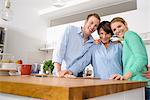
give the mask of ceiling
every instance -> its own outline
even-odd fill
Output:
[[[76,3],[73,3],[60,8],[49,7],[45,9],[39,10],[39,15],[44,18],[48,18],[49,19],[51,24],[50,26],[53,26],[67,23],[79,21],[84,20],[86,16],[90,13],[96,12],[97,13],[101,16],[104,16],[119,13],[123,12],[137,9],[137,4],[136,0],[71,0]]]
[[[58,8],[53,6],[52,4],[54,0],[11,0],[12,2],[12,8],[18,6],[20,6],[17,8],[27,8],[34,9],[42,18],[46,18],[47,19],[52,20],[53,25],[57,25],[54,23],[61,24],[67,23],[72,21],[76,21],[83,20],[87,14],[87,13],[96,12],[100,13],[101,16],[108,15],[125,11],[127,11],[131,10],[136,9],[136,0],[64,0],[65,2],[68,1],[66,5],[64,7],[60,7]],[[4,1],[5,0],[0,0],[0,9],[2,8]],[[63,17],[63,21],[62,19]],[[64,21],[65,19],[65,23]]]
[[[31,7],[37,10],[38,11],[48,8],[52,7],[54,5],[52,5],[54,1],[57,1],[55,0],[9,0],[12,2],[12,6],[15,6],[17,4],[18,6],[18,4],[22,6]],[[69,1],[70,3],[70,1],[74,3],[74,4],[78,2],[75,2],[80,0],[63,0],[64,2]],[[4,0],[0,0],[0,7],[4,2]],[[81,0],[84,1],[88,1],[86,0]]]
[[[50,9],[53,10],[51,9],[55,7],[52,5],[53,1],[57,1],[55,0],[10,0],[12,3],[12,7],[16,6],[20,6],[24,7],[24,6],[32,8],[30,9],[34,8],[38,13],[39,11],[41,14],[42,10],[44,14],[44,10],[51,8]],[[60,10],[68,7],[75,6],[77,8],[82,8],[87,5],[89,6],[89,5],[95,9],[94,7],[98,4],[95,3],[97,3],[101,4],[101,7],[103,3],[104,5],[102,6],[106,6],[106,4],[114,2],[116,3],[117,2],[119,3],[120,1],[123,2],[133,1],[135,0],[62,0],[66,2],[67,1],[68,1],[66,6],[65,4],[65,7],[60,8],[56,8],[56,7],[54,8]],[[4,3],[4,0],[0,0],[0,8],[4,7],[3,6],[2,4]],[[50,10],[48,11],[51,12]],[[69,8],[68,10],[70,10]]]

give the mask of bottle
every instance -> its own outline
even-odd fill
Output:
[[[43,65],[45,64],[40,64],[40,69],[39,74],[44,74]]]

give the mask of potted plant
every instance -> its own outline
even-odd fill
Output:
[[[43,69],[46,74],[49,74],[47,73],[52,74],[54,67],[54,63],[53,65],[52,60],[45,60],[44,62]]]

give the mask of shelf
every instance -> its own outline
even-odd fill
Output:
[[[5,55],[12,56],[12,54],[6,53],[0,53],[0,55]]]
[[[146,44],[150,44],[150,39],[143,39],[144,43]]]
[[[43,51],[49,52],[50,50],[50,52],[53,51],[53,48],[41,48],[38,50]]]

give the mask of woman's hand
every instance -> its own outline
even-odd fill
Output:
[[[109,79],[118,80],[128,80],[132,75],[132,73],[130,71],[128,72],[122,76],[123,75],[117,74],[112,75]]]
[[[115,80],[124,80],[123,76],[119,74],[115,74],[113,75],[108,79]]]
[[[124,80],[128,80],[132,75],[132,73],[130,71],[128,72],[125,74],[124,74],[123,78]]]

